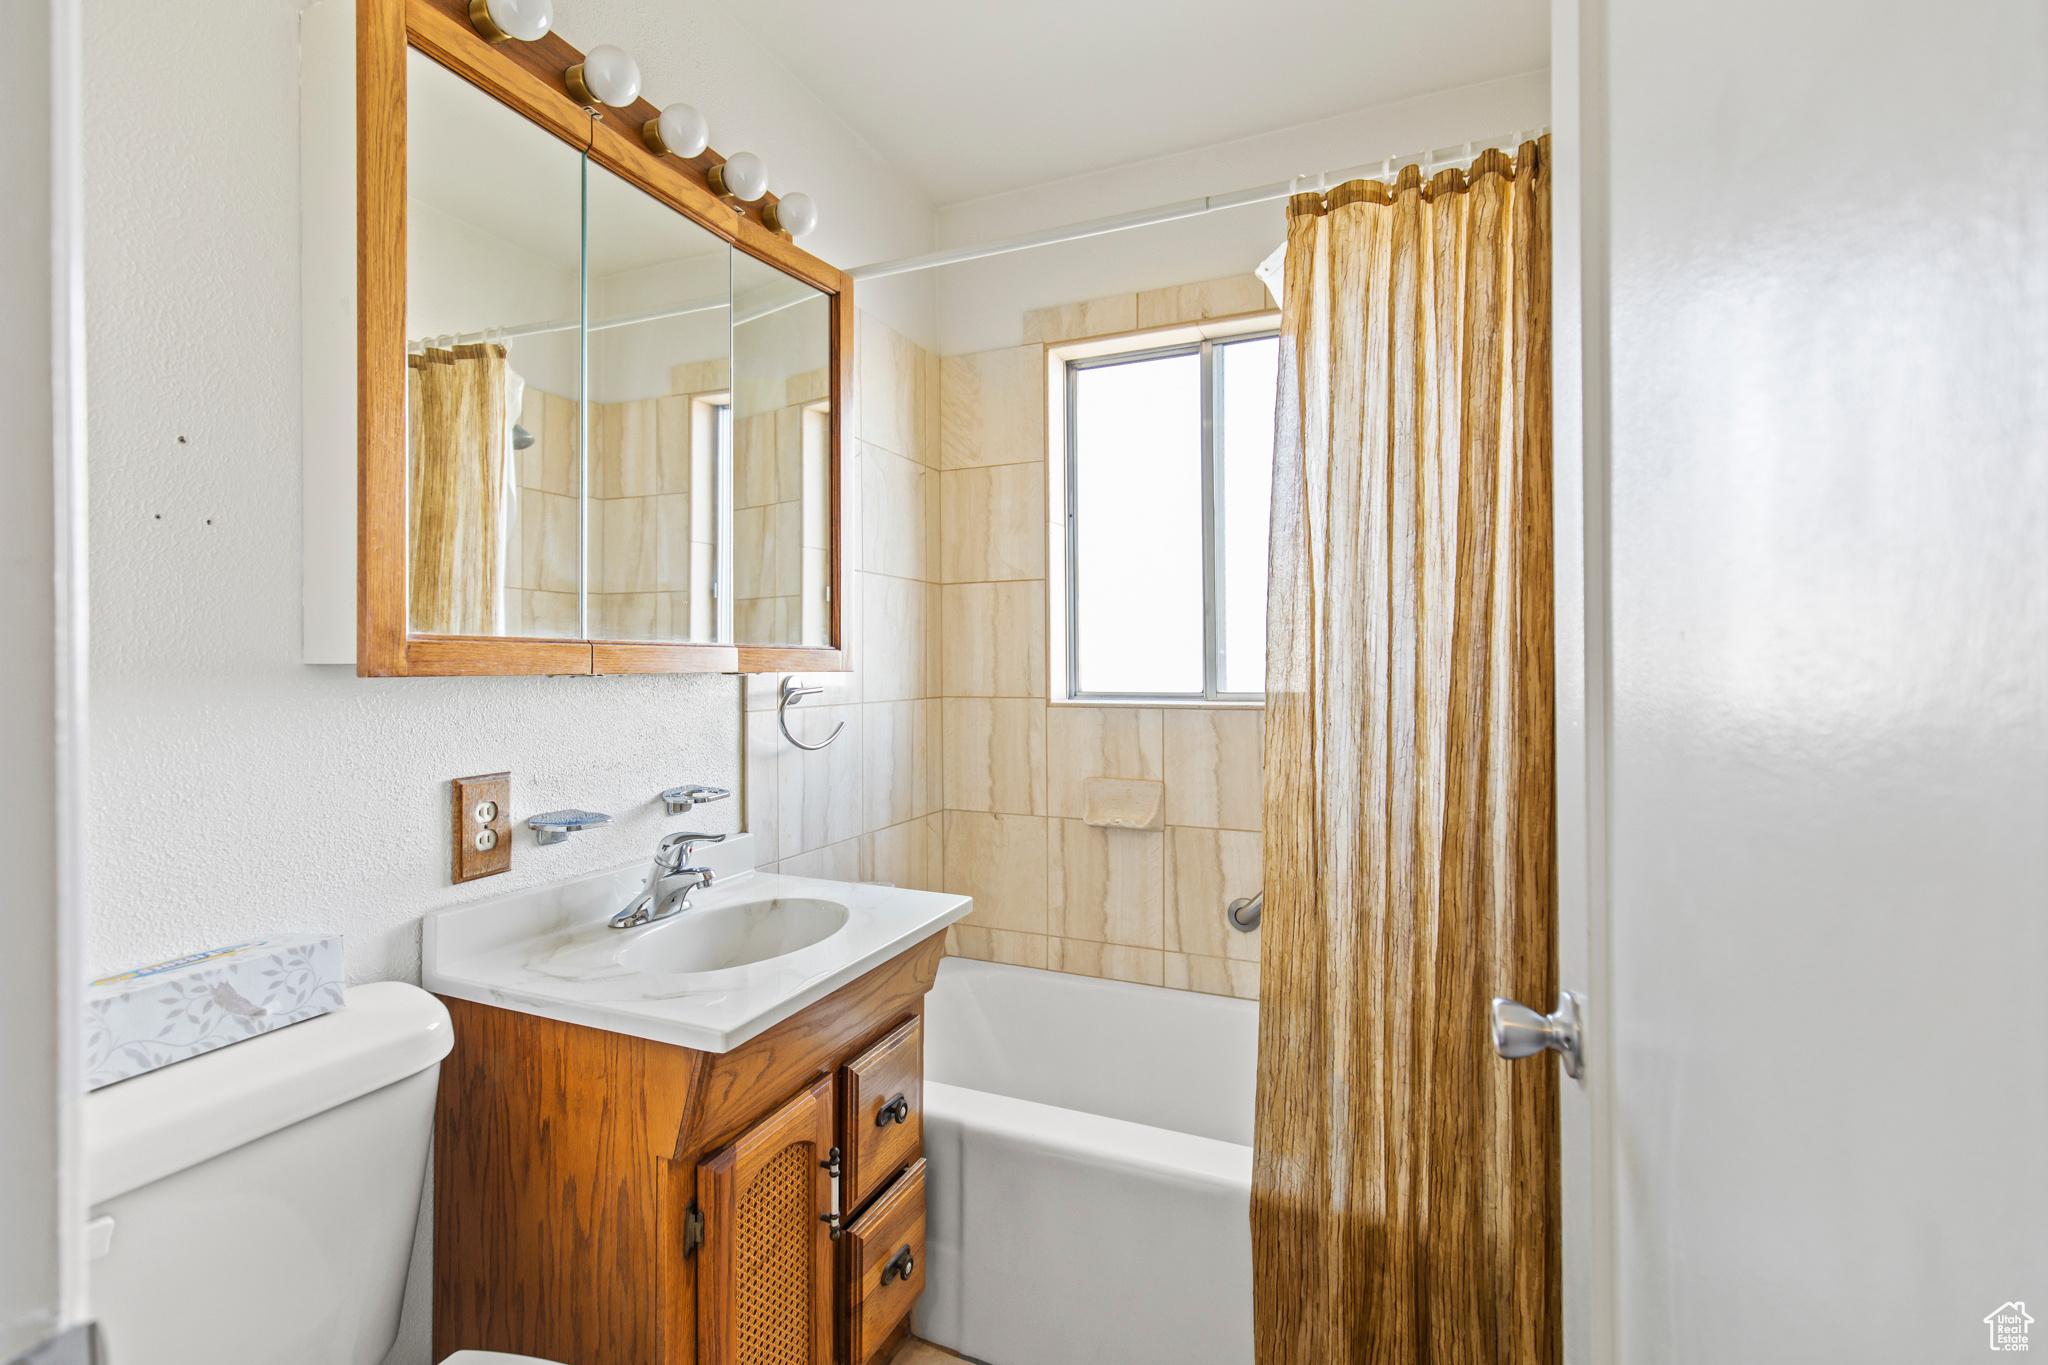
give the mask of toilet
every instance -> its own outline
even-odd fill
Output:
[[[350,988],[344,1009],[131,1078],[86,1096],[83,1117],[87,1162],[91,1307],[112,1360],[122,1365],[378,1365],[394,1344],[426,1174],[440,1064],[453,1047],[450,1015],[433,995],[405,983],[383,982]],[[531,1357],[463,1349],[442,1365],[537,1365]]]

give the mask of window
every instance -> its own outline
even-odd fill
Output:
[[[1067,695],[1083,699],[1259,699],[1264,687],[1267,549],[1278,347],[1274,334],[1262,334],[1073,360],[1066,364]]]

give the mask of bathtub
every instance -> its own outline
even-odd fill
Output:
[[[1253,1361],[1249,1212],[1257,1011],[1253,1002],[947,957],[927,998],[924,1137],[927,1160],[927,1279],[917,1318],[917,1334],[989,1365],[1248,1365]]]

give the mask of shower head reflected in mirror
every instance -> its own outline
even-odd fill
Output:
[[[515,450],[525,450],[534,445],[537,438],[521,424],[515,422],[512,429],[512,443]]]

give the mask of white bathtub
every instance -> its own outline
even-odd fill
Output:
[[[1258,1006],[1250,1002],[947,957],[927,1001],[924,1137],[928,1166],[927,1286],[918,1309],[917,1334],[989,1365],[1244,1365],[1253,1361],[1249,1209]]]

